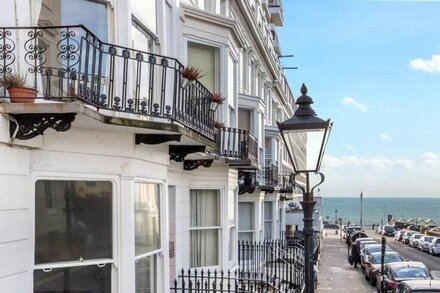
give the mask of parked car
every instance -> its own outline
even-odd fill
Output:
[[[333,223],[327,223],[329,222],[325,223],[324,224],[324,228],[329,229],[339,229],[339,226],[338,225]]]
[[[420,231],[421,234],[426,234],[427,236],[428,231],[432,229],[438,227],[435,225],[430,225],[426,226],[421,226]]]
[[[364,264],[364,270],[365,278],[370,281],[373,286],[375,286],[380,275],[381,271],[381,252],[375,252],[366,256]],[[393,251],[388,251],[385,253],[384,262],[386,263],[403,262],[404,260],[402,256],[398,253]]]
[[[410,225],[406,228],[409,230],[413,231],[420,232],[421,225],[420,227],[420,225],[416,225],[412,224],[414,225]]]
[[[396,232],[394,239],[395,241],[399,242],[403,240],[403,236],[405,232],[408,232],[405,230],[400,230]]]
[[[395,221],[394,226],[396,230],[400,229],[404,229],[408,227],[409,225],[408,223],[404,222],[396,222]]]
[[[412,231],[406,231],[403,236],[402,239],[402,243],[407,244],[409,244],[409,240],[412,235],[416,233]]]
[[[413,280],[422,279],[420,280],[432,279],[432,275],[428,268],[424,264],[420,262],[409,262],[398,262],[385,264],[383,273],[381,277],[383,279],[385,287],[385,291],[382,291],[378,283],[378,292],[396,292],[400,282],[408,280]]]
[[[368,259],[369,255],[376,253],[381,252],[382,245],[377,243],[369,243],[368,245],[367,243],[361,251],[361,268],[364,268],[364,264],[367,259]],[[386,247],[386,252],[391,252],[393,251],[387,244]]]
[[[397,292],[400,293],[406,293],[421,292],[419,293],[426,292],[424,293],[433,292],[440,292],[440,280],[407,280],[409,281],[404,281],[399,284]]]
[[[429,250],[429,245],[432,241],[434,237],[432,236],[422,236],[419,240],[417,249],[422,251],[423,252],[428,252]]]
[[[434,237],[430,244],[429,243],[428,252],[434,256],[439,255],[440,253],[440,237]]]
[[[394,236],[396,232],[396,229],[392,226],[388,225],[384,225],[382,229],[382,233],[380,233],[384,236]]]
[[[418,243],[420,239],[423,235],[423,234],[416,233],[412,235],[409,240],[409,245],[414,248],[417,248],[418,247]]]
[[[440,237],[440,227],[435,227],[435,228],[428,230],[427,235],[438,237]]]

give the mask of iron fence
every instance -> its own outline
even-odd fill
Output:
[[[20,74],[25,77],[28,87],[36,90],[35,98],[65,102],[75,100],[79,100],[100,110],[114,111],[132,114],[130,118],[148,119],[154,121],[178,122],[214,141],[214,111],[210,111],[211,93],[199,82],[195,81],[186,88],[182,87],[182,73],[183,66],[177,59],[121,46],[103,41],[81,24],[77,26],[25,27],[0,27],[0,79],[4,79],[11,74]],[[7,88],[0,90],[0,98],[8,97]]]

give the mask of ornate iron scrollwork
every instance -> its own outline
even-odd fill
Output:
[[[59,132],[64,132],[70,129],[71,125],[75,118],[76,113],[41,113],[36,114],[9,114],[15,118],[18,123],[19,127],[18,131],[15,137],[17,139],[23,140],[27,140],[43,134],[46,129],[51,128]],[[14,123],[10,123],[10,134],[12,138],[12,136],[16,130],[17,125]]]
[[[196,169],[200,166],[207,168],[211,166],[214,160],[212,159],[208,159],[210,160],[185,160],[184,163],[184,170],[192,170]]]
[[[206,146],[194,145],[170,145],[169,147],[169,151],[170,159],[175,161],[178,162],[183,162],[188,154],[199,152],[203,152],[204,153],[206,149]]]

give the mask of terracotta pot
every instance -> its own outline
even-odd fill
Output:
[[[8,90],[11,103],[34,103],[34,102],[37,92],[34,88],[30,88],[24,87],[20,88],[16,87],[9,87]]]

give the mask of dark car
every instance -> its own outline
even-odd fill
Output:
[[[396,229],[392,226],[388,225],[384,225],[382,229],[382,233],[381,234],[385,236],[394,236],[396,232]]]
[[[396,292],[400,282],[408,280],[421,280],[432,279],[431,273],[427,267],[421,262],[398,262],[396,263],[389,263],[384,266],[384,270],[382,276],[384,284],[385,291],[381,291],[381,286],[379,283],[377,284],[378,292]]]
[[[365,256],[364,269],[365,278],[370,281],[373,286],[375,286],[377,282],[378,278],[376,277],[380,276],[381,266],[381,252],[375,252]],[[404,262],[403,257],[399,253],[392,251],[387,251],[385,254],[384,263]]]
[[[404,281],[399,284],[398,291],[396,292],[403,293],[413,293],[417,292],[421,293],[436,292],[440,292],[440,280],[412,280],[408,281]]]
[[[394,223],[394,227],[397,231],[397,229],[404,229],[408,227],[409,225],[408,223],[402,222],[396,222]]]
[[[421,225],[410,225],[406,228],[409,230],[413,231],[420,232]]]

